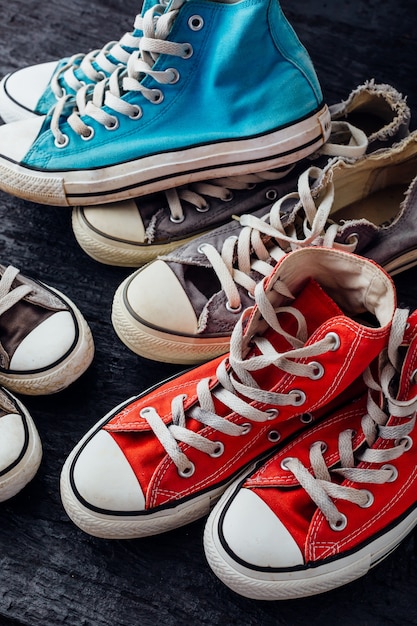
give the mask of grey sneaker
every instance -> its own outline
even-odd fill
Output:
[[[14,267],[0,265],[0,384],[12,391],[29,395],[40,395],[58,392],[73,382],[85,371],[92,361],[94,350],[92,335],[85,319],[75,305],[65,296],[53,288],[24,276]]]
[[[347,100],[330,107],[333,122],[331,138],[319,152],[296,165],[276,171],[231,178],[225,178],[195,183],[164,192],[122,202],[74,209],[72,223],[75,236],[82,249],[95,260],[110,265],[137,267],[173,250],[200,235],[226,223],[235,215],[240,215],[260,209],[266,213],[275,200],[296,188],[298,177],[312,160],[323,168],[330,156],[359,157],[364,153],[368,144],[368,152],[388,146],[404,137],[408,133],[410,112],[404,98],[392,87],[369,81],[352,92]]]
[[[0,387],[0,503],[17,494],[36,474],[42,458],[42,446],[37,430],[29,413],[22,403],[5,389]]]
[[[298,183],[299,193],[291,193],[277,201],[268,214],[242,216],[240,222],[219,229],[138,270],[121,284],[115,295],[112,314],[115,331],[128,347],[141,356],[165,362],[191,364],[207,360],[227,351],[231,333],[241,310],[251,305],[256,283],[271,273],[276,262],[290,250],[311,245],[343,247],[374,260],[393,275],[417,264],[417,239],[415,226],[417,219],[417,131],[402,141],[388,149],[381,149],[354,162],[341,159],[333,159],[323,171],[314,166],[303,172]]]

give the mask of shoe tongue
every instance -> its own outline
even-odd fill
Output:
[[[304,316],[307,327],[307,334],[309,338],[320,326],[333,317],[344,315],[342,310],[314,279],[310,279],[289,306],[296,309]],[[263,390],[276,386],[277,382],[285,373],[272,365],[258,371],[250,373]],[[278,352],[285,352],[292,349],[291,344],[279,333],[270,327],[262,335],[271,343]],[[296,318],[290,313],[278,310],[277,317],[282,328],[292,336],[296,336],[298,325]],[[261,353],[256,346],[248,355],[247,358]]]

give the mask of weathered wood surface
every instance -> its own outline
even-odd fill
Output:
[[[129,352],[115,336],[109,319],[114,290],[130,270],[102,266],[83,255],[72,234],[69,210],[30,204],[1,193],[0,199],[2,263],[12,263],[33,276],[58,288],[75,301],[90,323],[96,342],[96,358],[91,368],[74,386],[54,397],[24,399],[35,419],[43,441],[44,457],[38,476],[19,496],[0,506],[0,625],[55,626],[130,626],[199,624],[216,625],[260,625],[333,624],[346,625],[417,624],[417,569],[414,533],[401,545],[399,549],[363,579],[322,596],[297,601],[271,603],[250,601],[233,594],[216,579],[206,564],[202,547],[203,521],[158,537],[133,541],[104,541],[85,535],[70,522],[61,506],[58,485],[60,469],[68,453],[88,428],[117,403],[177,371],[175,367],[145,361]],[[315,0],[282,0],[283,8],[314,60],[328,102],[346,97],[350,90],[370,78],[393,85],[408,96],[415,120],[417,109],[416,53],[417,13],[413,2],[405,0],[339,0],[335,2]],[[19,67],[98,47],[129,30],[140,3],[113,0],[65,1],[0,0],[0,75]],[[416,269],[397,278],[400,300],[413,306],[417,303]]]

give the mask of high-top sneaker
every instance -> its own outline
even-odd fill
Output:
[[[88,205],[121,200],[208,178],[253,173],[294,163],[317,150],[328,138],[330,131],[330,115],[310,58],[283,14],[278,0],[241,0],[226,3],[209,0],[172,0],[167,7],[159,4],[148,9],[143,16],[139,51],[131,54],[126,68],[116,69],[107,80],[79,89],[75,97],[61,97],[51,114],[0,126],[0,188],[25,199],[52,205]]]
[[[88,432],[67,459],[61,475],[61,491],[64,507],[74,522],[87,532],[97,536],[112,538],[138,537],[163,532],[190,522],[205,515],[230,482],[283,441],[342,402],[356,394],[351,386],[368,365],[387,345],[396,299],[393,283],[387,274],[375,263],[347,252],[317,247],[294,251],[282,259],[271,276],[258,284],[255,292],[256,306],[243,315],[233,331],[230,355],[181,374],[116,407]]]
[[[417,406],[417,314],[408,317],[408,310],[398,309],[394,317],[388,348],[383,351],[375,377],[372,368],[366,371],[364,377],[369,389],[367,399],[349,404],[291,441],[242,481],[236,482],[212,512],[205,529],[205,549],[209,564],[222,581],[236,592],[248,597],[265,600],[277,600],[302,597],[324,592],[359,578],[392,552],[417,523],[417,448],[414,444]]]

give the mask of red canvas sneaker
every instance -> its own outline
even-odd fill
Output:
[[[205,515],[227,486],[252,464],[310,421],[339,404],[343,393],[386,345],[395,308],[395,290],[389,276],[375,263],[344,251],[322,248],[307,248],[288,254],[277,266],[273,274],[255,289],[256,306],[245,312],[232,335],[230,354],[182,374],[120,405],[92,428],[69,456],[62,471],[61,491],[64,508],[76,524],[93,535],[109,538],[131,538],[160,533],[188,523]]]
[[[417,524],[417,449],[411,436],[415,427],[417,404],[417,314],[408,317],[408,310],[399,309],[395,314],[388,349],[383,351],[379,363],[378,383],[367,369],[364,378],[369,388],[367,397],[346,406],[294,439],[242,481],[231,486],[212,512],[205,529],[205,549],[209,564],[222,581],[236,592],[251,598],[266,600],[290,599],[324,592],[357,579],[389,554]]]

